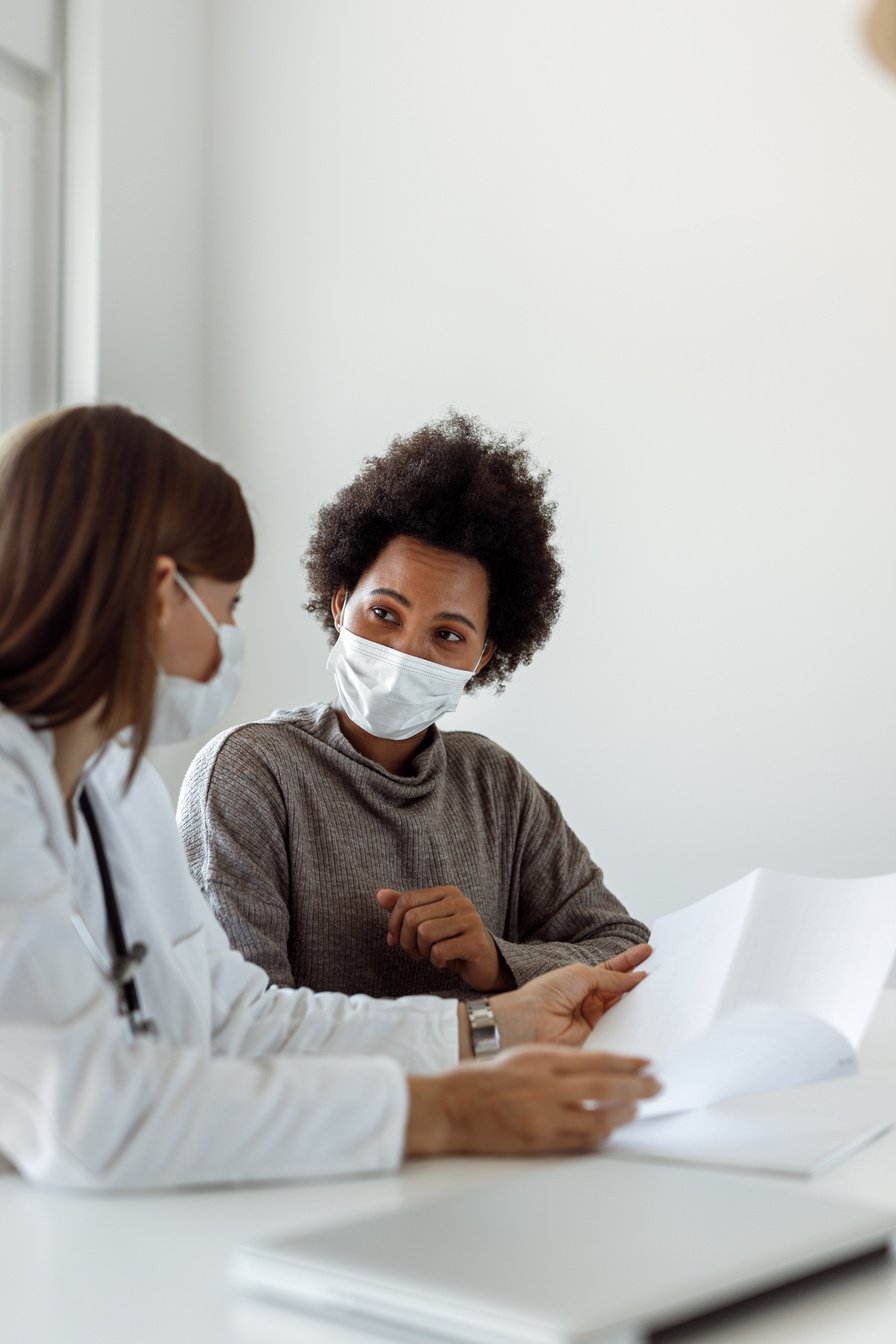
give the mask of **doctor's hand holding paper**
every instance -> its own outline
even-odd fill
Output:
[[[558,969],[537,978],[521,989],[494,997],[493,1003],[512,1005],[515,1016],[514,1027],[521,1040],[571,1047],[583,1045],[605,1013],[627,993],[638,985],[645,975],[642,965],[651,954],[651,946],[642,944],[627,950],[597,967],[589,967],[583,964]]]
[[[146,419],[119,407],[93,406],[57,412],[23,426],[0,444],[0,1058],[0,1155],[40,1185],[99,1190],[324,1176],[395,1169],[405,1156],[454,1152],[527,1152],[591,1148],[657,1090],[640,1058],[582,1054],[576,1049],[591,1022],[641,978],[635,964],[566,968],[515,991],[467,1004],[426,994],[391,1000],[270,987],[267,975],[230,947],[189,873],[166,791],[144,754],[149,742],[173,742],[206,730],[225,712],[239,680],[243,641],[233,619],[242,581],[253,562],[255,536],[239,486],[228,473]],[[495,1059],[460,1061],[501,1050]]]

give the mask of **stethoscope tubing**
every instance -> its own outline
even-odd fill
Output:
[[[136,981],[136,970],[146,955],[146,946],[139,942],[129,945],[125,936],[121,914],[101,833],[86,786],[80,792],[79,806],[85,820],[93,846],[102,887],[106,917],[114,954],[108,975],[118,988],[121,1013],[127,1017],[131,1035],[155,1034],[155,1023],[143,1016]]]

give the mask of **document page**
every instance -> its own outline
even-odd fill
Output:
[[[707,1029],[716,1016],[734,957],[751,909],[756,873],[673,914],[656,920],[651,936],[653,954],[643,966],[648,978],[603,1017],[584,1048],[642,1055],[655,1059],[665,1058],[688,1040]]]
[[[725,1101],[703,1109],[652,1119],[640,1119],[616,1131],[604,1148],[608,1154],[627,1157],[756,1170],[803,1177],[828,1170],[896,1124],[896,1074],[865,1072],[843,1079]]]
[[[764,870],[757,871],[750,913],[740,938],[719,1007],[720,1014],[750,1002],[766,1002],[819,1016],[837,1028],[857,1048],[867,1027],[891,965],[896,947],[896,879],[892,876],[853,880],[813,879]]]
[[[584,1048],[645,1055],[666,1085],[666,1093],[643,1111],[647,1114],[694,1108],[753,1091],[787,1087],[848,1071],[896,953],[896,875],[851,881],[813,879],[759,870],[729,887],[657,922],[653,933],[654,955],[644,964],[649,977],[599,1021]]]
[[[830,1024],[814,1016],[763,1004],[744,1005],[719,1018],[705,1031],[656,1062],[654,1072],[663,1086],[663,1093],[639,1106],[639,1118],[690,1110],[747,1093],[771,1091],[850,1074],[855,1071],[855,1055],[849,1042]]]

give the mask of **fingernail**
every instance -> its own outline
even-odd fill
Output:
[[[386,938],[387,946],[391,948],[394,946],[395,942],[394,936],[389,931]]]

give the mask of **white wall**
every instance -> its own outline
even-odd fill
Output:
[[[152,416],[204,447],[205,268],[203,263],[206,227],[207,0],[68,0],[66,7],[66,60],[65,287],[63,322],[63,400],[120,400]]]
[[[500,698],[475,696],[454,719],[503,741],[554,791],[624,899],[649,918],[763,863],[814,873],[859,874],[896,868],[896,410],[892,390],[896,335],[896,87],[862,47],[860,0],[755,0],[453,0],[69,0],[100,21],[97,392],[144,408],[238,470],[259,520],[260,556],[243,611],[251,646],[237,718],[331,694],[322,633],[305,613],[299,559],[315,509],[392,437],[455,405],[505,429],[523,429],[553,476],[567,580],[567,610],[549,646]],[[160,757],[173,791],[190,752]]]
[[[56,0],[2,0],[0,7],[0,49],[31,70],[44,75],[51,75],[55,69],[57,36],[56,29],[58,17]]]
[[[205,354],[207,343],[205,296],[208,0],[66,0],[66,96],[62,350],[62,399],[67,403],[95,400],[120,401],[150,415],[200,448],[210,452],[205,429]],[[174,793],[193,753],[188,747],[160,752],[158,760]]]
[[[58,399],[57,325],[58,311],[61,55],[61,18],[59,0],[0,0],[0,431],[4,431]]]
[[[742,0],[456,0],[449,6],[406,0],[219,0],[211,8],[207,431],[215,451],[238,464],[258,517],[261,549],[243,611],[251,647],[240,717],[331,694],[322,633],[301,610],[300,558],[311,516],[371,452],[453,404],[503,428],[524,428],[539,459],[551,468],[567,579],[567,610],[550,646],[499,698],[476,696],[454,719],[504,742],[554,791],[624,899],[649,917],[763,864],[820,874],[865,874],[896,867],[896,403],[892,394],[896,343],[896,87],[862,47],[860,2]]]
[[[204,254],[207,222],[205,207],[207,4],[201,0],[102,0],[100,290],[99,396],[135,404],[200,446],[205,446],[204,374],[205,326]]]

